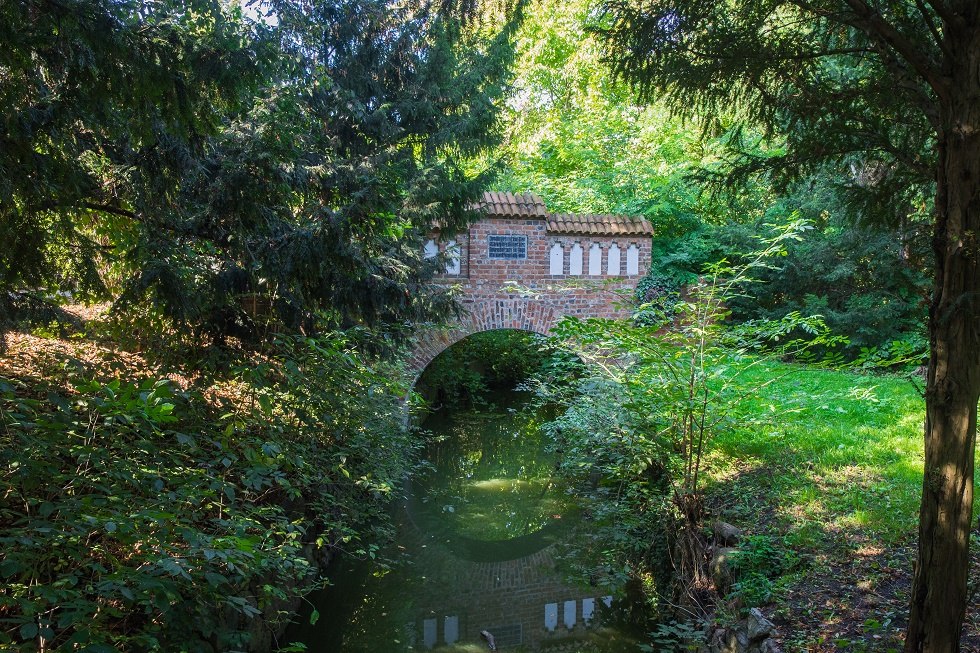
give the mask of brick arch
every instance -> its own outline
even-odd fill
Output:
[[[464,313],[460,320],[452,326],[431,326],[419,329],[412,345],[409,366],[414,384],[428,365],[441,353],[454,344],[475,333],[503,329],[514,329],[547,335],[564,313],[552,303],[541,299],[518,297],[488,298],[463,303]]]

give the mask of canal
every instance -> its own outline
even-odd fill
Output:
[[[307,617],[286,639],[303,642],[311,653],[395,653],[403,651],[490,651],[486,633],[492,636],[497,650],[614,653],[639,650],[626,628],[617,626],[617,603],[611,590],[571,580],[563,556],[585,524],[579,499],[556,477],[557,455],[540,426],[548,411],[530,409],[528,393],[508,392],[497,394],[491,407],[446,409],[429,415],[423,427],[432,434],[426,453],[426,467],[406,487],[396,509],[397,537],[378,557],[386,561],[340,559],[331,572],[331,586],[309,598],[308,614],[315,608],[320,618],[311,626]]]

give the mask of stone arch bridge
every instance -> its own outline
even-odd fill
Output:
[[[652,227],[645,219],[627,216],[558,214],[549,212],[540,197],[530,194],[487,192],[479,206],[485,216],[471,225],[465,234],[445,234],[433,229],[425,246],[427,256],[447,251],[451,259],[444,274],[438,275],[436,283],[456,285],[464,311],[461,319],[452,324],[419,329],[409,361],[416,379],[440,352],[473,333],[498,329],[518,329],[546,335],[563,316],[621,318],[629,314],[624,302],[650,268]]]

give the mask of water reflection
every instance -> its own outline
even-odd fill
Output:
[[[434,464],[434,471],[416,485],[416,509],[428,518],[427,528],[438,528],[461,537],[484,541],[499,541],[530,535],[545,528],[554,521],[563,518],[573,502],[565,487],[553,478],[556,460],[539,428],[536,415],[516,409],[526,398],[516,393],[506,399],[512,409],[481,412],[474,411],[437,413],[428,419],[425,426],[441,437],[429,448],[428,457]]]
[[[396,562],[387,572],[367,563],[357,563],[333,575],[335,586],[310,599],[322,616],[314,628],[307,625],[290,632],[287,641],[303,641],[311,652],[386,653],[435,649],[450,651],[488,651],[488,635],[500,651],[636,651],[635,643],[619,631],[604,626],[613,599],[592,587],[578,587],[565,581],[556,560],[554,542],[568,539],[577,516],[574,498],[552,475],[556,462],[537,426],[537,416],[512,409],[490,412],[464,411],[437,416],[425,425],[441,438],[428,452],[434,471],[408,489],[405,503],[398,511],[398,538],[388,553]],[[521,397],[512,398],[511,407],[520,406]]]

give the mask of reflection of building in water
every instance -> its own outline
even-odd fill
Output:
[[[550,552],[551,547],[519,559],[499,562],[474,562],[456,558],[440,545],[431,543],[417,550],[422,558],[442,557],[440,566],[429,560],[418,565],[426,569],[440,569],[437,577],[426,577],[415,597],[416,623],[410,626],[415,635],[416,648],[431,648],[463,642],[480,642],[483,629],[492,634],[499,650],[520,646],[533,650],[585,635],[586,629],[595,623],[600,602],[611,603],[611,597],[597,597],[595,592],[573,587],[561,581]]]

